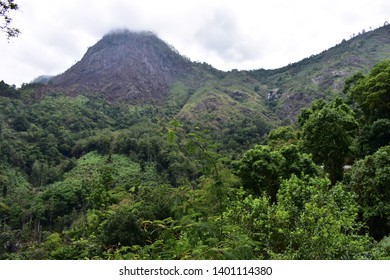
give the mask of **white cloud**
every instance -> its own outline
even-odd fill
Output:
[[[233,12],[223,9],[214,10],[213,17],[205,22],[203,26],[195,33],[195,37],[200,45],[206,50],[213,51],[218,55],[227,60],[237,61],[241,59],[245,59],[254,54],[247,54],[248,50],[242,43],[242,34],[238,27],[237,20],[235,17]]]

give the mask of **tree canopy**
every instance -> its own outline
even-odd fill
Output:
[[[353,167],[351,173],[348,188],[355,192],[358,196],[357,200],[360,205],[363,219],[369,227],[369,231],[372,236],[379,240],[390,234],[390,150],[390,146],[386,146],[381,148],[373,154],[366,157],[356,162]]]
[[[329,174],[332,181],[334,183],[341,179],[343,175],[343,166],[347,158],[351,153],[351,145],[359,127],[352,110],[340,99],[335,99],[334,101],[326,105],[322,102],[318,102],[313,105],[311,109],[304,109],[299,118],[299,122],[302,128],[302,138],[304,147],[308,152],[312,153],[314,161],[319,164],[323,164],[325,169]]]
[[[371,121],[382,118],[390,119],[390,60],[386,60],[375,65],[367,76],[360,75],[356,76],[352,84],[346,89],[353,101],[359,105],[367,118]]]

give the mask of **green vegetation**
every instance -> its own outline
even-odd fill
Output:
[[[314,103],[311,109],[304,109],[299,117],[299,123],[302,128],[302,135],[303,145],[306,150],[312,154],[316,163],[324,165],[324,169],[328,172],[332,183],[335,183],[343,178],[343,167],[346,162],[347,157],[351,154],[351,147],[354,135],[358,128],[358,124],[354,117],[353,111],[339,98],[327,104],[321,100]]]
[[[390,47],[389,26],[384,26],[369,32],[366,32],[349,40],[344,40],[339,44],[327,50],[315,55],[306,58],[300,61],[278,69],[272,70],[265,70],[263,69],[251,71],[250,74],[262,84],[270,98],[269,103],[274,106],[274,112],[284,120],[288,119],[293,120],[307,104],[320,98],[329,101],[338,96],[343,89],[347,78],[356,74],[356,72],[361,72],[362,75],[366,75],[374,65],[384,60],[389,58]]]
[[[388,102],[390,83],[388,78],[389,60],[376,65],[368,75],[359,74],[348,80],[342,98],[336,98],[329,102],[319,100],[300,112],[298,126],[278,126],[271,130],[265,118],[266,109],[254,102],[253,88],[258,92],[263,90],[256,81],[248,80],[246,87],[238,74],[234,79],[227,74],[218,81],[227,89],[208,94],[208,84],[195,91],[190,83],[175,83],[168,96],[167,107],[110,103],[101,98],[84,95],[69,97],[56,93],[37,98],[34,94],[41,85],[25,85],[19,90],[0,81],[0,245],[0,259],[390,259],[390,252],[390,161],[390,126]],[[191,117],[179,122],[179,116],[203,113],[210,123],[192,123]],[[211,107],[216,104],[237,104],[234,111],[226,112]],[[244,113],[243,103],[251,104],[252,109]],[[251,120],[241,116],[257,112]]]

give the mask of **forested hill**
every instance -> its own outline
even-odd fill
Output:
[[[0,81],[0,259],[390,259],[390,68],[389,53],[389,26],[357,36],[320,54],[277,70],[236,71],[222,72],[208,65],[189,61],[153,34],[122,31],[109,34],[88,50],[84,57],[70,69],[46,83],[25,84],[19,89]]]

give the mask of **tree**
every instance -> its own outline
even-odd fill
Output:
[[[293,174],[290,179],[282,181],[277,196],[277,202],[272,204],[266,196],[259,197],[247,196],[242,200],[234,201],[227,216],[240,226],[257,245],[256,251],[260,259],[356,259],[370,257],[366,254],[370,250],[371,239],[364,235],[359,235],[362,225],[357,220],[358,206],[354,198],[354,194],[345,190],[341,183],[331,188],[329,179],[316,177],[312,178],[306,177],[301,179]]]
[[[240,177],[245,188],[255,194],[260,194],[263,192],[270,196],[273,203],[276,199],[276,196],[281,180],[289,178],[293,173],[299,177],[303,174],[310,175],[318,175],[318,169],[313,162],[310,155],[300,152],[296,145],[290,145],[284,146],[279,150],[274,150],[268,146],[257,145],[253,148],[244,153],[244,154],[240,160],[234,163],[236,174]]]
[[[35,160],[32,166],[31,175],[31,182],[33,187],[41,187],[46,184],[46,183],[48,180],[48,172],[49,168],[47,162],[43,162],[38,160]]]
[[[379,63],[373,67],[369,74],[365,77],[361,75],[356,75],[352,77],[346,85],[345,92],[348,92],[353,101],[354,101],[360,106],[368,120],[373,121],[380,118],[390,118],[390,60],[386,60]]]
[[[358,148],[360,155],[369,155],[373,153],[379,149],[379,148],[390,144],[390,119],[379,119],[371,123],[369,123],[362,127],[358,140]]]
[[[351,104],[356,112],[361,126],[360,134],[357,140],[357,145],[359,156],[363,156],[371,154],[381,147],[389,144],[390,138],[390,60],[386,60],[375,65],[367,76],[361,74],[357,74],[348,79],[344,89],[344,93],[348,94]]]
[[[330,178],[333,184],[342,179],[343,175],[343,166],[347,158],[351,153],[351,145],[358,127],[356,120],[352,111],[341,99],[337,98],[332,102],[326,105],[316,106],[319,104],[314,104],[310,110],[303,111],[299,119],[300,124],[302,127],[302,133],[303,145],[308,152],[312,153],[314,161],[319,164],[323,164],[325,171],[329,173]]]
[[[350,181],[348,187],[358,195],[358,202],[361,207],[363,221],[367,223],[370,235],[379,240],[390,233],[390,160],[390,146],[386,146],[381,148],[373,154],[355,163],[351,172]]]
[[[271,147],[278,148],[287,145],[292,144],[296,144],[298,140],[297,133],[292,126],[281,126],[270,131],[268,135],[268,142],[267,140],[268,145],[273,146]]]
[[[2,31],[6,33],[7,39],[9,39],[12,37],[16,37],[20,34],[20,30],[16,28],[10,26],[13,19],[9,16],[10,12],[18,10],[19,8],[18,4],[16,4],[14,0],[8,0],[6,1],[0,1],[0,17],[2,18],[0,28]]]
[[[15,85],[9,85],[2,80],[0,82],[0,96],[8,97],[11,98],[15,98],[15,99],[20,97],[20,91],[17,89],[16,89]]]
[[[107,221],[102,225],[101,239],[103,243],[108,246],[112,246],[119,245],[129,246],[139,244],[139,245],[144,244],[146,235],[139,223],[137,217],[133,212],[132,208],[126,206],[122,206],[108,217]]]
[[[285,163],[285,158],[278,151],[274,151],[268,146],[257,145],[252,149],[246,151],[240,160],[236,164],[236,173],[241,179],[244,187],[255,194],[260,194],[263,192],[271,196],[272,200],[275,200],[279,184],[279,179],[282,175],[282,170]]]

